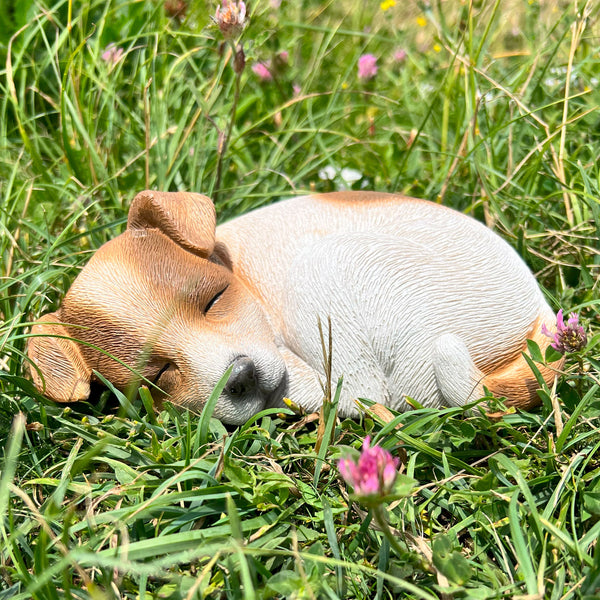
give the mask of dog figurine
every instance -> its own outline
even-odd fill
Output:
[[[318,323],[331,322],[333,337],[332,367],[334,380],[344,375],[338,413],[345,418],[359,415],[355,398],[367,398],[399,411],[410,409],[410,398],[427,407],[461,406],[485,396],[485,389],[518,408],[536,405],[538,384],[523,355],[531,338],[544,350],[552,340],[541,334],[542,323],[551,328],[556,319],[526,265],[508,244],[478,221],[438,204],[399,195],[370,192],[344,192],[297,197],[261,208],[216,227],[215,207],[209,198],[194,193],[143,191],[132,202],[126,231],[101,247],[77,277],[57,312],[44,315],[33,327],[28,346],[34,384],[43,394],[58,402],[87,400],[96,371],[122,390],[139,380],[149,381],[157,403],[164,399],[198,412],[228,368],[232,371],[213,414],[225,423],[241,424],[263,409],[282,406],[286,396],[308,411],[318,410],[323,400],[324,358]],[[547,383],[555,377],[553,367],[539,366]]]

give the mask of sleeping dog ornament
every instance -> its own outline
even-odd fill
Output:
[[[556,320],[529,269],[507,243],[476,220],[437,204],[400,195],[369,192],[344,192],[297,197],[261,208],[216,227],[215,207],[209,198],[194,193],[143,191],[132,202],[126,231],[101,247],[78,275],[58,311],[43,316],[33,327],[28,349],[34,383],[44,395],[61,403],[87,399],[96,371],[122,390],[145,377],[157,402],[165,399],[193,411],[199,411],[229,366],[232,372],[213,413],[225,423],[240,424],[264,408],[283,406],[284,396],[311,412],[322,404],[323,354],[318,324],[331,320],[333,343],[333,378],[344,376],[338,412],[344,418],[358,415],[356,398],[367,398],[399,411],[408,410],[410,398],[427,407],[460,406],[483,397],[485,388],[518,408],[536,404],[538,384],[523,355],[531,338],[544,350],[551,340],[540,333],[543,324],[549,327]],[[540,367],[547,382],[555,376],[551,368]]]

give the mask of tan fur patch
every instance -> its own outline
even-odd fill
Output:
[[[527,409],[541,403],[537,392],[539,385],[529,365],[523,356],[523,352],[527,353],[527,345],[525,344],[512,362],[505,362],[485,377],[483,384],[497,397],[506,397],[508,406]],[[552,341],[541,333],[542,318],[537,318],[527,337],[538,344],[543,354]],[[546,366],[538,364],[538,368],[547,385],[552,386],[553,381],[565,361],[561,360]]]

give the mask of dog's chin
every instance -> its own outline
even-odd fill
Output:
[[[276,407],[284,407],[283,398],[287,385],[287,373],[284,368],[282,373],[278,374],[278,378],[272,378],[267,384],[267,389],[258,389],[241,397],[237,397],[233,398],[224,393],[220,397],[214,412],[213,416],[224,423],[232,425],[241,425],[245,423],[252,417],[264,409]]]
[[[253,416],[265,408],[267,404],[267,397],[259,391],[255,391],[242,397],[232,398],[226,394],[222,394],[218,401],[213,414],[213,417],[226,424],[238,426],[244,424]]]

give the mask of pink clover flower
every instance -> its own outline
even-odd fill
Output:
[[[399,459],[394,457],[386,450],[378,445],[370,446],[371,439],[368,435],[364,440],[361,454],[356,462],[349,458],[344,458],[339,461],[338,468],[340,473],[347,483],[353,487],[355,495],[365,498],[384,497],[391,493],[398,473]]]
[[[377,60],[375,56],[371,54],[365,54],[360,57],[358,61],[358,78],[365,81],[374,78],[378,71]]]
[[[273,79],[273,76],[270,70],[270,61],[267,61],[267,63],[259,62],[252,65],[252,69],[255,74],[263,81],[269,81]]]

